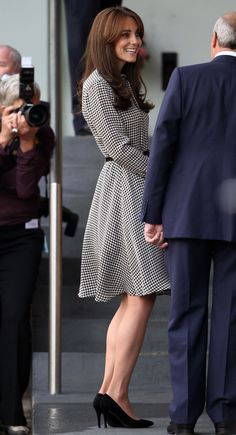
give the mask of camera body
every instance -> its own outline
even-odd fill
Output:
[[[49,118],[49,104],[46,102],[41,102],[38,104],[29,103],[25,103],[19,108],[14,110],[15,114],[16,113],[20,111],[24,116],[29,126],[34,127],[41,127],[47,124],[48,124]]]
[[[24,115],[27,122],[31,127],[40,127],[44,125],[48,124],[50,115],[49,110],[49,104],[45,102],[41,102],[38,104],[33,104],[32,101],[34,94],[34,66],[22,66],[20,73],[19,97],[25,102],[19,110]]]

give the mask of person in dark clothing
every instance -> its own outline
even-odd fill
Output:
[[[158,116],[151,145],[143,198],[142,218],[145,223],[145,238],[147,242],[166,249],[166,259],[172,290],[168,331],[169,345],[168,349],[173,397],[169,408],[171,421],[167,428],[168,433],[179,435],[193,435],[195,426],[204,409],[213,423],[216,435],[236,435],[236,276],[236,225],[235,200],[236,161],[235,157],[236,143],[236,12],[230,12],[219,18],[214,25],[211,42],[211,61],[199,64],[177,67],[172,74]],[[209,311],[209,287],[212,295]],[[210,323],[207,319],[210,312]]]
[[[67,40],[69,63],[69,67],[71,86],[72,104],[73,122],[74,130],[76,135],[82,135],[91,134],[90,130],[87,125],[82,114],[79,113],[77,94],[77,84],[81,77],[83,72],[81,61],[86,47],[87,39],[92,23],[96,15],[102,10],[108,7],[119,5],[123,2],[120,0],[64,0],[67,29]]]
[[[22,405],[22,398],[28,384],[31,364],[31,330],[30,323],[31,305],[42,252],[44,237],[43,231],[40,227],[40,194],[38,184],[41,177],[49,171],[50,159],[55,140],[53,132],[48,125],[40,128],[30,127],[21,111],[14,112],[22,106],[23,100],[19,99],[19,74],[9,76],[5,75],[0,79],[0,103],[1,121],[0,144],[0,285],[0,417],[2,428],[7,434],[23,435],[29,433]],[[35,85],[33,104],[39,101],[39,89]]]

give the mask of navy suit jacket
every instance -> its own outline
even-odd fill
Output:
[[[223,189],[230,185],[229,180],[234,179],[236,185],[236,57],[223,55],[208,63],[176,68],[173,72],[160,109],[152,141],[145,185],[142,210],[142,220],[148,223],[157,224],[163,224],[165,238],[191,238],[236,241],[236,214],[230,212],[224,205],[225,195],[230,194],[236,211],[236,192]]]

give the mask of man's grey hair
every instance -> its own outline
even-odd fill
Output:
[[[9,50],[10,57],[16,73],[18,73],[20,72],[21,64],[21,54],[16,49],[9,45],[0,45],[0,48],[4,48]]]
[[[18,98],[19,100],[19,90],[20,78],[19,74],[9,75],[8,74],[4,74],[0,79],[0,105],[6,107],[12,105]],[[35,81],[34,84],[34,92],[37,97],[40,97],[40,89],[37,83]]]
[[[214,33],[215,31],[217,35],[218,43],[219,47],[232,49],[232,50],[236,49],[236,27],[235,23],[229,20],[224,16],[222,16],[217,20],[213,29]]]

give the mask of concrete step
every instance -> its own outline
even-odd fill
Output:
[[[65,435],[93,434],[106,435],[110,429],[104,429],[102,421],[102,428],[98,429],[96,423],[96,416],[91,404],[102,376],[104,360],[104,354],[62,353],[62,393],[50,395],[48,391],[48,355],[44,353],[34,353],[33,361],[32,380],[32,435],[48,435],[52,434]],[[153,420],[155,425],[147,430],[151,433],[166,435],[166,427],[169,422],[168,408],[172,395],[169,380],[167,354],[147,355],[141,354],[136,367],[130,387],[130,398],[136,415]],[[208,417],[204,413],[197,423],[196,432],[205,435],[214,434],[212,425]],[[112,435],[130,435],[130,429],[121,428],[117,429],[112,428]],[[136,428],[135,435],[146,435],[146,430]]]
[[[111,428],[105,429],[102,422],[102,427],[98,428],[97,426],[95,413],[90,403],[63,403],[62,405],[55,402],[50,404],[36,405],[34,409],[33,435],[47,435],[51,434],[64,435],[93,435],[106,435],[111,432],[114,435],[130,435],[130,429],[124,428]],[[161,412],[166,417],[154,417],[159,413],[160,405],[156,404],[146,404],[148,405],[134,403],[134,408],[136,414],[153,421],[155,424],[148,429],[148,434],[163,435],[167,434],[166,428],[169,423],[168,410],[168,405],[165,405],[165,408],[161,407]],[[197,422],[195,433],[203,435],[215,435],[215,431],[211,422],[207,415],[203,414]],[[147,429],[135,429],[135,435],[146,435]]]
[[[106,333],[110,320],[106,319],[75,319],[67,318],[62,320],[62,352],[92,352],[96,353],[105,352],[105,347]],[[167,321],[165,320],[150,319],[142,349],[143,352],[155,353],[159,351],[167,351],[168,346],[167,341]],[[42,319],[37,319],[33,318],[33,345],[34,351],[41,352],[48,352],[48,322],[42,322]]]
[[[79,318],[85,318],[89,319],[98,318],[104,318],[111,319],[120,302],[120,297],[112,298],[108,303],[101,303],[95,302],[93,298],[84,298],[82,299],[78,297],[79,281],[79,274],[78,269],[75,271],[70,275],[69,279],[71,279],[71,275],[74,273],[74,277],[72,278],[73,284],[63,284],[62,289],[62,317]],[[48,285],[39,279],[36,292],[35,293],[33,307],[33,313],[34,317],[48,317],[48,308],[49,292]],[[170,300],[169,296],[162,295],[157,297],[151,316],[159,319],[167,319],[169,314]],[[66,267],[63,266],[63,281],[65,281],[65,276],[64,272],[69,275],[68,271],[66,271]]]
[[[96,392],[103,375],[104,365],[104,353],[62,352],[62,393],[66,395],[69,394],[92,394]],[[135,368],[130,386],[130,391],[137,392],[144,392],[144,396],[147,399],[149,393],[153,393],[158,394],[158,401],[165,404],[170,398],[170,393],[169,368],[167,352],[146,353],[142,352],[139,358]],[[48,353],[34,352],[33,359],[33,369],[32,374],[33,390],[37,393],[38,397],[42,395],[41,400],[44,394],[48,389]]]
[[[81,299],[77,296],[79,281],[79,276],[76,277],[79,262],[75,259],[63,259],[63,280],[67,285],[63,284],[62,291],[62,347],[63,351],[68,352],[78,351],[83,352],[103,352],[105,349],[105,340],[107,327],[117,308],[120,301],[119,297],[114,298],[107,303],[98,303],[91,299]],[[48,304],[49,300],[48,279],[48,261],[43,261],[41,266],[39,280],[35,296],[32,310],[33,342],[33,350],[43,352],[48,351],[48,325],[49,309]],[[149,324],[145,340],[144,347],[145,351],[167,350],[167,324],[170,302],[170,296],[159,296],[156,301]]]

